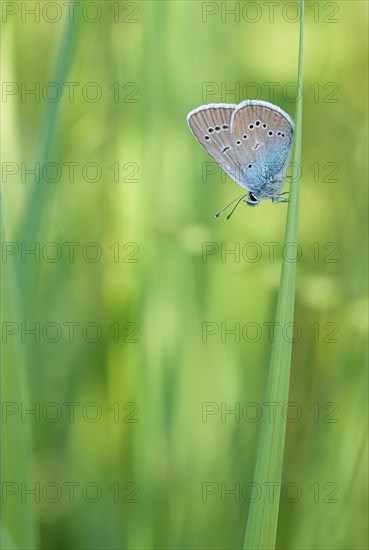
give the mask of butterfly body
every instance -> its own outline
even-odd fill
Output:
[[[207,152],[236,183],[248,191],[247,204],[254,206],[264,199],[269,199],[274,203],[287,201],[281,192],[285,178],[285,171],[292,143],[294,123],[288,114],[278,107],[270,103],[257,100],[246,100],[238,105],[232,104],[211,104],[202,106],[190,112],[187,117],[188,124],[195,137]]]

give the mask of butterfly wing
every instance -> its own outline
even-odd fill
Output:
[[[199,107],[188,114],[187,119],[188,124],[193,134],[203,148],[221,167],[235,182],[245,187],[240,171],[239,162],[235,153],[234,147],[231,142],[230,123],[232,115],[237,105],[229,104],[210,104]]]
[[[256,100],[246,100],[238,105],[233,112],[231,120],[231,140],[238,162],[242,176],[248,184],[252,191],[256,192],[272,179],[278,177],[283,171],[288,159],[292,141],[294,124],[288,114],[278,107],[270,103]]]

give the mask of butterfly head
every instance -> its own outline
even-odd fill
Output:
[[[259,204],[260,202],[260,200],[253,192],[249,191],[248,196],[248,198],[244,201],[250,206],[255,206]]]

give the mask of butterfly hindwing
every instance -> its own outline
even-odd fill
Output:
[[[289,115],[274,105],[266,102],[255,100],[248,100],[241,103],[233,112],[231,120],[231,142],[234,148],[242,176],[252,189],[256,191],[271,179],[276,178],[281,174],[287,162],[293,136],[293,123]]]

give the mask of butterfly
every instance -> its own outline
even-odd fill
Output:
[[[240,202],[244,201],[250,206],[258,205],[263,199],[269,199],[274,203],[289,202],[281,191],[286,177],[285,172],[288,159],[290,154],[294,129],[294,123],[290,116],[279,107],[271,103],[259,100],[246,100],[238,104],[210,104],[198,107],[190,112],[187,117],[188,124],[193,134],[202,147],[237,184],[248,191],[237,198],[214,217],[217,217],[236,201],[238,201],[228,218],[228,220]]]

